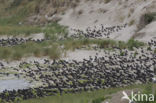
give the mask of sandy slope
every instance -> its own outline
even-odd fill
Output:
[[[141,34],[141,39],[138,40],[141,40],[146,41],[152,37],[154,36],[152,35],[151,34],[149,38],[146,37],[148,32],[149,32],[148,28],[152,28],[149,26],[152,26],[153,28],[154,30],[154,25],[153,23],[142,30],[141,31],[137,29],[137,25],[139,25],[141,16],[147,12],[152,12],[156,11],[156,1],[154,0],[111,0],[111,2],[107,3],[103,3],[105,2],[101,0],[91,1],[86,1],[82,0],[81,2],[76,8],[67,10],[65,14],[66,15],[61,15],[62,19],[59,23],[66,26],[69,26],[69,28],[73,28],[80,29],[84,30],[88,27],[100,26],[98,25],[103,24],[106,26],[122,25],[123,24],[128,23],[128,24],[133,21],[134,23],[123,30],[119,32],[112,34],[114,35],[110,37],[118,40],[122,40],[126,41],[134,35],[139,32],[145,34],[143,38]],[[156,28],[155,30],[151,31],[150,29],[150,33],[152,34],[156,32]]]
[[[139,36],[135,38],[141,41],[145,41],[146,42],[151,39],[154,38],[156,39],[156,22],[152,22],[152,23],[148,25],[140,31],[137,33],[141,35],[137,35]],[[142,35],[143,35],[143,36],[142,37]]]

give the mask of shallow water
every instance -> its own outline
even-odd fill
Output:
[[[25,89],[29,87],[30,85],[28,82],[23,79],[11,79],[9,80],[0,80],[0,92],[3,92],[5,90],[12,90]]]

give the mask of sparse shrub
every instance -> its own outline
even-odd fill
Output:
[[[148,51],[152,51],[151,47],[148,47],[147,49]]]
[[[129,23],[129,26],[133,25],[135,22],[135,20],[131,20]]]
[[[120,14],[119,19],[122,23],[123,22],[125,18],[125,16],[121,15]]]
[[[151,23],[152,21],[156,20],[156,13],[145,13],[147,14],[143,14],[140,19],[139,24],[137,26],[138,30],[140,30],[146,26],[146,25]]]
[[[156,13],[146,13],[148,14],[144,14],[144,20],[146,24],[148,24],[155,20]]]
[[[125,54],[122,50],[120,53],[120,56],[124,56]]]

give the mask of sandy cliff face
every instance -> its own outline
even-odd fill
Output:
[[[124,40],[126,41],[132,37],[134,37],[139,40],[146,41],[156,36],[155,31],[156,33],[156,23],[154,22],[152,22],[148,24],[144,23],[145,22],[143,18],[144,14],[156,12],[156,1],[154,0],[110,0],[110,2],[106,3],[102,0],[98,0],[94,1],[81,1],[77,7],[73,9],[71,9],[71,8],[66,11],[64,15],[61,15],[61,20],[59,23],[63,25],[67,26],[70,28],[74,28],[84,30],[88,27],[100,26],[98,25],[103,24],[106,26],[109,26],[122,25],[126,23],[129,25],[124,29],[118,32],[116,32],[110,37],[113,39],[120,40]]]

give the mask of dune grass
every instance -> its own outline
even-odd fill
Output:
[[[27,100],[20,102],[23,103],[101,103],[101,101],[107,98],[111,98],[112,97],[107,96],[113,93],[115,93],[119,91],[130,89],[139,88],[139,89],[143,89],[143,91],[147,90],[146,88],[150,87],[152,84],[145,84],[147,85],[143,84],[145,85],[135,85],[122,88],[116,88],[102,89],[93,91],[85,92],[78,93],[72,94],[73,93],[63,94],[61,97],[60,95],[52,96],[41,98]],[[156,89],[156,85],[154,85],[152,86],[155,86]],[[155,103],[156,103],[156,102],[152,102]]]
[[[145,45],[146,44],[137,40],[131,39],[126,43],[128,49],[131,50],[132,50],[134,49],[135,48],[133,47],[138,48]]]
[[[131,39],[127,42],[119,41],[117,41],[109,39],[105,40],[101,39],[79,39],[77,40],[69,39],[67,40],[62,42],[62,44],[64,44],[66,50],[71,50],[69,49],[74,50],[80,48],[84,46],[88,46],[94,44],[98,46],[99,48],[104,49],[110,49],[108,48],[113,49],[115,47],[117,47],[121,49],[125,49],[134,50],[132,49],[137,48],[145,46],[145,43],[137,41],[138,40]]]
[[[57,36],[57,37],[65,35],[63,36],[67,36],[68,33],[66,27],[60,25],[55,22],[42,27],[43,26],[39,26],[23,25],[18,25],[20,24],[16,25],[11,24],[7,25],[1,25],[0,23],[0,35],[16,36],[22,35],[24,36],[28,36],[32,34],[38,33],[42,33],[40,32],[44,33],[47,38],[51,38],[51,39]]]
[[[15,36],[20,35],[29,36],[31,34],[38,33],[42,32],[41,28],[36,26],[16,26],[18,25],[11,26],[7,25],[9,26],[0,26],[0,35],[6,35]]]
[[[44,42],[40,43],[28,42],[29,43],[19,45],[12,47],[0,47],[0,59],[13,60],[19,60],[23,57],[33,56],[38,57],[44,56],[48,56],[52,59],[56,59],[60,57],[61,53],[61,51],[58,46],[54,43],[50,42]]]
[[[73,40],[71,37],[70,39],[63,41],[62,44],[64,44],[65,50],[73,50],[81,48],[85,46],[89,46],[94,44],[98,46],[98,47],[102,49],[111,48],[114,46],[114,47],[117,46],[117,42],[113,40],[109,40],[95,39],[83,39]]]
[[[133,40],[129,40],[127,43],[125,42],[111,40],[93,39],[84,39],[74,40],[70,38],[68,38],[64,40],[56,40],[57,36],[47,41],[45,41],[41,43],[29,42],[19,45],[18,45],[11,47],[0,47],[0,59],[11,60],[19,60],[23,57],[33,56],[38,57],[47,56],[51,58],[52,59],[58,59],[62,56],[60,55],[66,52],[66,51],[71,50],[79,49],[83,47],[91,47],[93,44],[102,49],[112,49],[112,51],[114,47],[117,47],[121,49],[128,49],[133,50],[133,48],[144,46],[144,43]]]
[[[53,40],[55,40],[55,41],[61,38],[66,38],[68,34],[67,27],[59,25],[58,23],[54,22],[55,23],[51,23],[45,26],[42,30],[43,33],[45,34],[46,38]]]

